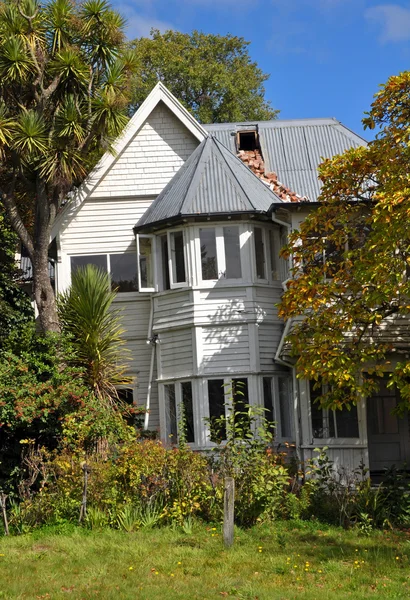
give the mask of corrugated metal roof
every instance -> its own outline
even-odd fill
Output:
[[[366,141],[351,131],[334,118],[321,119],[285,120],[279,120],[258,122],[204,125],[205,129],[213,135],[234,153],[236,153],[236,133],[246,127],[258,129],[261,149],[267,171],[275,172],[280,182],[301,196],[306,196],[312,201],[316,201],[319,195],[321,185],[318,179],[317,167],[323,159],[339,154],[350,148],[366,145]]]
[[[192,216],[243,213],[258,213],[268,211],[273,203],[281,202],[280,198],[265,184],[237,157],[231,152],[214,136],[210,134],[196,149],[152,204],[136,225],[135,230],[139,230],[167,220]]]

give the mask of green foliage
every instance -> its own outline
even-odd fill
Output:
[[[125,46],[124,21],[104,0],[51,0],[43,5],[36,0],[6,0],[0,4],[0,130],[0,193],[12,226],[26,247],[33,265],[34,296],[39,310],[40,322],[44,331],[58,331],[54,297],[48,276],[47,255],[50,231],[69,189],[79,185],[104,151],[111,149],[112,143],[127,124],[132,72],[135,65],[135,55]]]
[[[115,386],[130,383],[129,378],[125,376],[126,364],[122,364],[128,356],[124,348],[125,342],[121,336],[124,331],[120,324],[120,310],[112,307],[117,292],[111,291],[108,274],[98,269],[93,265],[78,269],[73,273],[71,287],[58,298],[58,311],[63,331],[71,336],[73,345],[76,351],[75,363],[85,370],[85,379],[87,384],[99,399],[108,403],[118,398]]]
[[[126,426],[120,414],[102,405],[85,384],[83,370],[68,365],[76,360],[73,349],[69,341],[61,335],[38,335],[33,327],[18,331],[9,337],[0,354],[0,487],[10,480],[10,485],[18,477],[20,466],[20,454],[24,445],[34,443],[50,449],[66,447],[80,451],[94,447],[101,439],[112,441],[130,437],[132,430]],[[13,476],[13,469],[17,469]]]
[[[268,78],[251,59],[248,52],[249,43],[242,38],[230,35],[223,36],[193,31],[190,35],[170,30],[163,33],[153,28],[150,38],[135,39],[131,47],[135,49],[138,67],[135,79],[133,102],[135,108],[141,104],[158,80],[162,81],[170,90],[201,123],[232,122],[254,120],[267,120],[275,118],[277,113],[264,98],[264,83]]]
[[[4,344],[6,339],[12,331],[23,326],[33,320],[34,316],[32,307],[28,296],[22,288],[19,282],[19,273],[15,259],[15,255],[17,247],[17,236],[11,229],[4,216],[0,213],[0,347]],[[1,203],[0,205],[0,211],[3,210]]]
[[[409,365],[407,360],[391,361],[390,353],[401,343],[401,326],[405,329],[410,310],[409,298],[410,294],[410,242],[409,237],[410,193],[408,182],[409,146],[410,138],[409,113],[410,72],[389,78],[376,95],[369,114],[364,120],[365,126],[381,128],[376,137],[367,147],[358,147],[323,163],[320,169],[320,176],[323,182],[319,208],[311,212],[299,231],[292,234],[286,254],[292,253],[294,260],[294,277],[283,297],[279,315],[287,319],[304,315],[294,325],[290,339],[297,362],[299,376],[327,384],[329,392],[323,399],[324,404],[336,408],[355,403],[360,396],[368,397],[377,388],[379,376],[388,371],[391,385],[398,385],[402,399],[398,410],[404,412],[410,405]],[[392,332],[392,320],[400,328]],[[321,259],[326,254],[325,264]]]
[[[229,405],[228,417],[215,420],[212,424],[217,444],[215,449],[214,464],[215,475],[214,482],[217,498],[222,499],[225,477],[235,477],[235,519],[238,524],[249,526],[259,518],[277,518],[280,514],[285,490],[288,488],[290,480],[289,472],[284,463],[284,456],[275,454],[271,448],[273,439],[272,424],[264,418],[264,409],[243,403],[240,382],[235,390],[231,390],[232,396]],[[226,432],[226,442],[223,436],[221,432]]]

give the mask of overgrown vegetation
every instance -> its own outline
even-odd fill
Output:
[[[190,532],[178,527],[158,530],[147,527],[135,534],[118,531],[91,531],[74,526],[62,525],[16,538],[0,539],[0,590],[4,598],[26,598],[32,600],[52,598],[58,600],[69,597],[75,600],[97,598],[131,600],[137,598],[143,600],[214,600],[225,598],[232,600],[324,600],[330,598],[336,600],[374,598],[389,600],[396,598],[408,598],[410,594],[409,559],[409,535],[405,532],[375,532],[365,538],[356,531],[347,531],[317,523],[296,520],[269,525],[260,525],[248,530],[236,529],[234,546],[227,553],[221,542],[221,529],[218,524],[206,526],[194,521]]]

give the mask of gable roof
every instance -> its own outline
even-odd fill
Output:
[[[281,199],[248,168],[245,164],[213,136],[209,136],[200,144],[140,219],[133,230],[138,231],[169,222],[189,217],[232,215],[239,214],[266,213],[274,203],[280,203]]]
[[[257,130],[266,173],[272,172],[277,175],[277,179],[286,187],[300,196],[305,196],[311,201],[316,201],[320,193],[321,183],[318,178],[317,167],[323,159],[342,153],[349,148],[367,145],[366,141],[343,125],[336,118],[315,118],[307,119],[281,120],[218,124],[204,124],[204,129],[216,136],[219,141],[236,154],[236,134],[241,131]]]
[[[72,218],[79,208],[95,189],[114,163],[123,152],[149,116],[159,103],[163,102],[181,122],[200,142],[207,136],[207,132],[162,83],[158,82],[146,99],[135,113],[113,145],[113,152],[106,152],[81,185],[70,192],[68,201],[58,215],[52,228],[51,239],[55,237],[65,220]]]

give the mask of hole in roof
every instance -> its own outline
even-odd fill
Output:
[[[238,150],[249,151],[259,149],[259,144],[258,133],[255,131],[242,131],[238,133]]]

